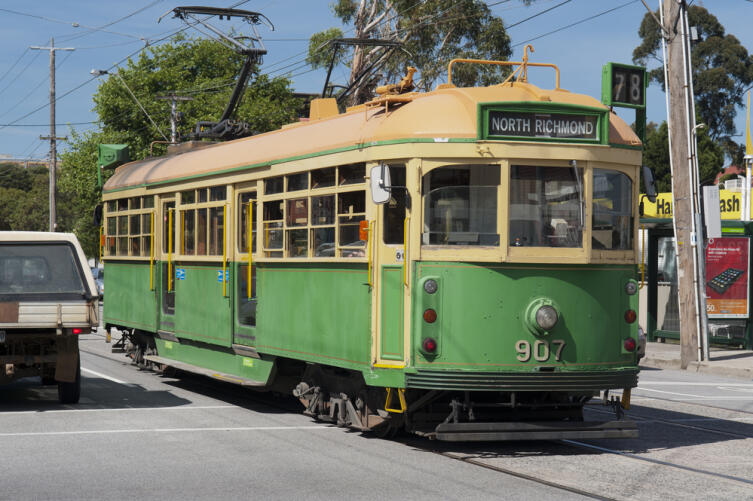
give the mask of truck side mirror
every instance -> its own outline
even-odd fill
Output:
[[[657,195],[655,182],[652,170],[647,166],[643,165],[642,168],[642,172],[645,192],[647,197],[651,203],[655,203]]]
[[[370,182],[371,194],[373,202],[378,205],[386,203],[391,197],[391,184],[389,167],[382,163],[372,168],[370,172]]]

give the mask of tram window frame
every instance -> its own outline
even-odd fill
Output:
[[[388,166],[390,173],[391,183],[394,187],[390,193],[390,199],[383,205],[383,227],[382,236],[384,244],[391,245],[404,245],[404,229],[407,205],[406,202],[408,195],[406,186],[406,175],[407,171],[404,163],[399,164],[389,164]]]
[[[593,180],[592,184],[593,190],[591,206],[591,247],[593,251],[621,252],[628,251],[633,251],[635,245],[634,224],[634,213],[635,209],[634,196],[634,182],[628,174],[619,170],[601,166],[592,168]],[[608,195],[596,177],[600,175],[610,176],[612,180],[605,180],[610,186],[609,192],[617,196],[602,202],[606,198],[600,194]],[[619,181],[616,185],[613,181]]]
[[[586,179],[590,174],[590,169],[581,166],[561,165],[553,165],[533,160],[523,160],[510,165],[508,219],[508,242],[510,247],[524,247],[528,249],[550,249],[583,251],[586,245],[585,238],[588,231],[588,223],[585,212],[587,201]],[[562,193],[558,202],[556,196],[557,189]]]
[[[239,253],[248,254],[248,240],[247,231],[248,203],[252,203],[251,245],[252,249],[252,255],[257,255],[257,223],[258,219],[257,215],[258,205],[256,188],[236,191],[237,221],[236,227],[237,243],[236,248]]]
[[[229,191],[227,184],[214,186],[198,188],[181,191],[178,209],[179,239],[179,252],[177,252],[181,257],[212,260],[221,259],[224,253],[224,231],[227,200]]]
[[[177,226],[176,215],[176,200],[173,198],[161,200],[162,226],[162,252],[165,254],[177,254],[176,248],[175,231]],[[170,213],[172,210],[172,234],[170,231]],[[172,248],[170,248],[170,242],[172,242]]]
[[[353,163],[283,175],[287,188],[297,188],[293,190],[288,189],[283,193],[268,194],[267,187],[283,176],[274,176],[264,180],[265,191],[257,202],[261,211],[262,237],[260,252],[261,258],[284,259],[314,259],[365,258],[365,243],[358,240],[360,220],[366,220],[367,194],[365,178],[366,163]],[[291,183],[291,179],[300,181],[305,176],[307,189],[300,189],[300,182]]]
[[[154,195],[139,195],[109,201],[105,204],[104,225],[103,233],[105,242],[102,257],[112,258],[147,259],[151,257],[152,249],[152,231],[151,227],[152,215],[156,213],[154,206]]]
[[[503,222],[500,216],[500,208],[504,202],[500,189],[504,182],[502,175],[501,165],[497,163],[484,163],[464,162],[450,163],[444,162],[426,171],[421,179],[422,193],[422,223],[421,246],[429,251],[452,249],[494,249],[497,253],[501,247]],[[468,214],[465,218],[451,216],[452,207],[448,207],[444,214],[444,218],[452,217],[445,224],[454,224],[455,228],[443,232],[431,230],[438,224],[435,219],[440,216],[439,202],[447,200],[444,205],[457,204],[467,205],[467,208],[459,207],[461,215],[464,209]],[[439,191],[450,188],[459,189],[468,188],[467,201],[457,194],[449,198]],[[473,217],[472,210],[481,211],[483,218]],[[492,199],[494,207],[482,207]],[[490,194],[482,195],[486,190]],[[472,198],[471,193],[477,193]]]

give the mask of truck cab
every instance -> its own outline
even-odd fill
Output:
[[[0,384],[6,384],[18,379],[39,376],[44,384],[57,384],[60,403],[77,403],[80,396],[80,366],[78,337],[98,327],[98,290],[78,240],[74,234],[38,232],[0,232]]]

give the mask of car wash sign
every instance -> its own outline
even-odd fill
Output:
[[[565,108],[546,108],[539,106],[535,108],[512,108],[490,105],[480,105],[479,139],[495,139],[593,143],[600,144],[607,137],[603,130],[606,119],[604,111],[599,109]]]

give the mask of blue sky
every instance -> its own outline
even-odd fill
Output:
[[[129,2],[102,0],[30,1],[2,0],[0,7],[0,154],[21,158],[45,158],[49,151],[48,143],[38,138],[49,132],[49,52],[28,50],[29,46],[48,46],[51,35],[55,40],[55,46],[77,48],[72,52],[57,51],[57,124],[71,124],[78,130],[95,129],[92,98],[99,82],[88,73],[93,68],[107,69],[144,46],[143,39],[155,40],[183,27],[182,22],[167,15],[158,25],[157,18],[179,5],[207,5],[225,7],[233,5],[238,0],[186,2],[159,0],[133,0]],[[562,74],[561,87],[574,92],[600,97],[601,66],[608,61],[631,63],[632,50],[640,43],[637,31],[646,10],[640,0],[572,0],[565,4],[508,30],[515,48],[512,60],[520,60],[524,42],[530,39],[535,49],[530,61],[554,63],[560,67]],[[330,0],[250,0],[237,7],[262,12],[275,24],[275,32],[260,27],[268,51],[262,70],[276,75],[287,74],[292,76],[294,90],[302,92],[321,92],[325,71],[312,71],[302,63],[310,34],[339,24],[329,9]],[[714,14],[730,33],[738,37],[749,52],[753,51],[753,3],[746,0],[695,0]],[[537,13],[560,4],[564,0],[539,0],[527,8],[520,0],[487,2],[495,14],[511,25]],[[664,94],[653,84],[648,92],[648,118],[658,122],[666,117]],[[553,87],[553,76],[540,70],[529,72],[529,80],[544,88]],[[739,110],[737,121],[739,143],[744,141],[745,121],[744,110]],[[333,80],[341,83],[347,79],[347,70],[342,68],[334,71]],[[58,125],[57,135],[67,135],[69,126]],[[616,10],[589,20],[585,19],[616,7]],[[620,113],[629,121],[633,121],[633,112]],[[659,0],[646,0],[655,9]],[[227,23],[213,22],[218,27],[230,27]],[[105,26],[104,32],[87,29]],[[545,34],[565,27],[552,35]],[[59,152],[66,144],[59,143]]]

